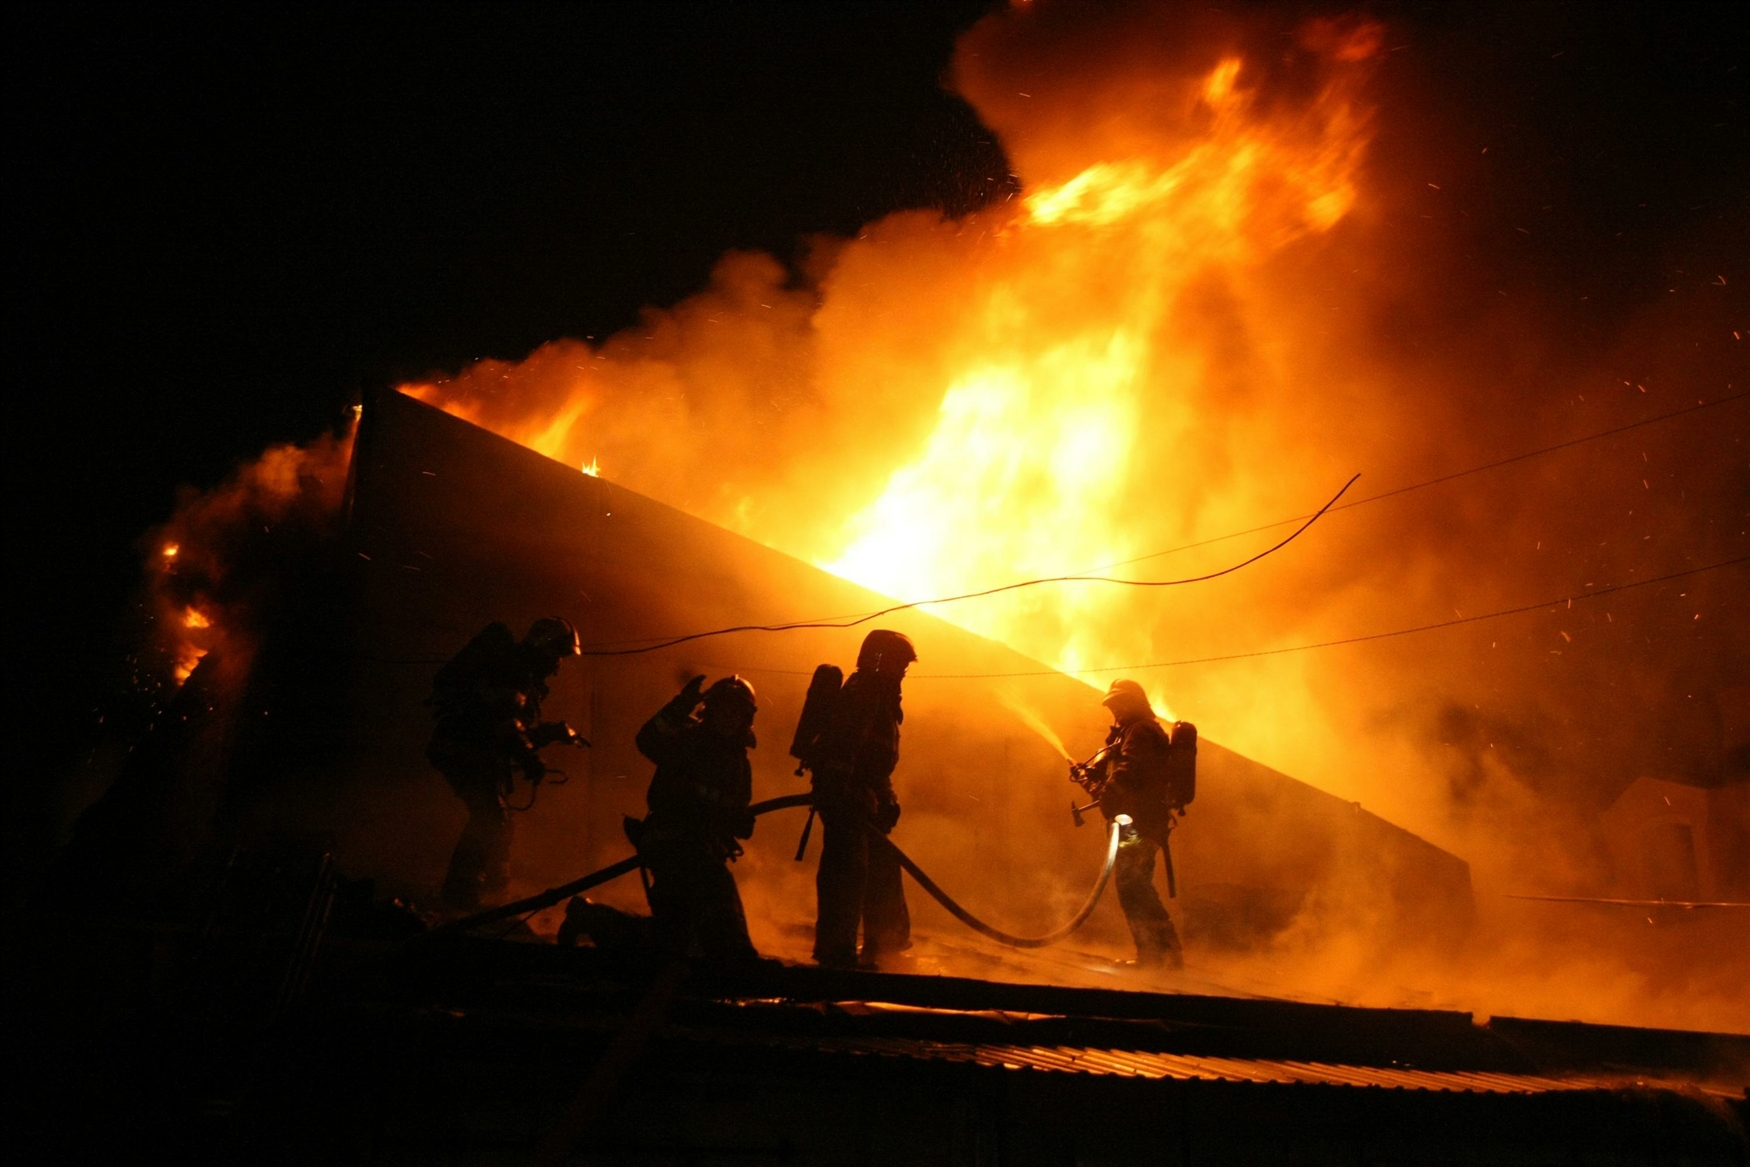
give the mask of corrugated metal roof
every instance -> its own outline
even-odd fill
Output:
[[[1553,1077],[1523,1074],[1369,1067],[1294,1061],[1262,1060],[1070,1047],[955,1043],[888,1037],[826,1037],[805,1042],[808,1048],[828,1052],[950,1061],[994,1067],[1156,1079],[1197,1080],[1252,1083],[1311,1084],[1396,1089],[1500,1094],[1611,1089],[1633,1084],[1633,1080],[1580,1076]]]

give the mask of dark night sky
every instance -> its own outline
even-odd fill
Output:
[[[843,232],[900,206],[970,207],[1008,180],[1003,156],[966,107],[938,86],[955,37],[987,4],[748,5],[724,6],[11,6],[7,12],[8,564],[15,596],[7,673],[11,781],[52,779],[82,739],[138,568],[140,533],[168,515],[178,485],[210,486],[270,442],[307,439],[334,424],[362,389],[489,355],[514,358],[557,336],[604,335],[632,321],[640,304],[669,304],[698,288],[724,249],[757,247],[789,255],[807,232]],[[1456,121],[1507,127],[1526,148],[1502,182],[1502,199],[1564,206],[1572,221],[1526,263],[1601,265],[1599,246],[1632,212],[1635,238],[1608,254],[1623,279],[1653,278],[1677,239],[1731,240],[1745,220],[1745,30],[1732,6],[1373,6],[1427,66],[1420,83]]]

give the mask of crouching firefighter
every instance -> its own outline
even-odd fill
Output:
[[[751,766],[746,752],[756,744],[752,726],[757,709],[754,689],[745,679],[731,675],[703,689],[704,676],[696,676],[640,729],[635,740],[638,750],[657,765],[647,796],[648,818],[626,818],[626,831],[650,876],[649,899],[659,942],[676,955],[688,956],[696,945],[708,959],[727,962],[756,960],[737,886],[728,864],[743,854],[740,842],[753,834]]]
[[[811,770],[815,810],[821,822],[823,839],[817,878],[817,919],[814,958],[825,967],[871,966],[910,947],[910,923],[897,855],[881,838],[892,831],[901,813],[891,780],[899,755],[899,728],[902,721],[901,686],[907,667],[918,658],[910,639],[896,631],[875,630],[863,640],[854,674],[839,687],[839,669],[826,664],[817,669],[792,752]]]
[[[539,751],[552,744],[590,745],[564,722],[541,722],[541,704],[562,659],[580,654],[579,635],[567,620],[552,617],[537,620],[519,643],[506,624],[494,623],[478,634],[437,673],[429,701],[437,720],[426,754],[468,809],[469,819],[451,857],[442,890],[445,907],[470,912],[505,889],[512,832],[510,795],[518,769],[536,787],[548,773]]]
[[[1181,946],[1173,924],[1155,888],[1153,878],[1157,854],[1165,853],[1169,891],[1177,894],[1169,844],[1170,833],[1195,792],[1196,728],[1188,722],[1176,722],[1170,731],[1157,720],[1143,688],[1132,680],[1113,681],[1103,701],[1115,719],[1103,748],[1086,763],[1072,767],[1072,778],[1091,792],[1108,823],[1122,814],[1131,820],[1122,826],[1114,874],[1118,897],[1137,948],[1137,965],[1182,967]]]

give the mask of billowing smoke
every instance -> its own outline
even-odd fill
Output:
[[[991,15],[959,42],[950,79],[1002,140],[1022,193],[956,220],[917,210],[871,222],[854,240],[817,239],[793,269],[765,255],[727,255],[705,291],[598,345],[555,341],[520,363],[486,362],[408,393],[893,595],[914,599],[1098,567],[1143,580],[1195,575],[1255,553],[1287,532],[1282,526],[1168,555],[1153,555],[1312,511],[1355,471],[1360,499],[1731,393],[1731,332],[1715,272],[1686,274],[1683,303],[1641,308],[1579,344],[1585,293],[1549,275],[1495,287],[1502,273],[1463,251],[1488,197],[1456,163],[1458,134],[1376,77],[1391,36],[1365,19],[1248,22],[1180,10],[1046,6]],[[1157,590],[1060,584],[936,611],[1072,671],[1195,660],[1357,637],[1560,599],[1545,611],[1312,652],[1133,670],[1163,705],[1225,743],[1387,815],[1470,858],[1485,905],[1507,891],[1593,893],[1616,886],[1595,816],[1638,775],[1706,778],[1721,756],[1716,694],[1746,682],[1740,568],[1568,604],[1566,597],[1741,557],[1747,485],[1739,404],[1644,429],[1330,515],[1297,543],[1246,571],[1207,585]]]
[[[275,445],[211,491],[184,490],[171,518],[144,539],[146,566],[146,674],[170,686],[184,681],[207,655],[216,651],[233,677],[246,672],[262,631],[284,590],[305,576],[316,547],[334,533],[339,522],[352,443],[350,433],[342,437],[327,434],[306,445]]]
[[[1359,17],[1288,23],[1164,7],[1037,6],[991,14],[958,43],[950,82],[1001,138],[1021,193],[956,219],[917,209],[870,222],[854,239],[814,239],[794,266],[760,253],[724,256],[705,290],[598,344],[558,339],[519,362],[488,361],[403,391],[538,449],[891,594],[914,600],[1073,571],[1157,580],[1202,574],[1258,552],[1293,528],[1264,525],[1312,512],[1357,471],[1350,503],[1741,391],[1742,349],[1729,319],[1738,272],[1684,270],[1659,299],[1618,296],[1601,316],[1560,271],[1508,271],[1477,238],[1549,229],[1492,207],[1467,130],[1442,120],[1403,68],[1386,77],[1393,30]],[[1677,575],[1744,556],[1750,492],[1741,401],[1335,512],[1281,552],[1220,581],[1154,590],[1078,582],[937,608],[939,614],[1097,683],[1128,673],[1207,736],[1374,810],[1471,860],[1486,921],[1496,919],[1495,967],[1475,973],[1515,1008],[1560,1008],[1579,984],[1614,979],[1606,1009],[1623,1008],[1651,985],[1693,1002],[1682,1021],[1745,1024],[1724,948],[1708,939],[1683,980],[1660,944],[1613,956],[1574,936],[1566,915],[1496,912],[1504,892],[1594,894],[1619,886],[1597,814],[1641,775],[1713,782],[1727,776],[1719,696],[1750,683],[1742,566]],[[1310,651],[1255,655],[1528,607],[1529,613]],[[1362,998],[1370,970],[1337,955],[1320,987]],[[1588,599],[1587,592],[1670,575],[1668,582]],[[224,581],[194,588],[212,604]]]

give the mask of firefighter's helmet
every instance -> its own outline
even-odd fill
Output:
[[[577,631],[569,621],[558,617],[548,617],[534,621],[524,639],[526,645],[556,659],[568,656],[581,655],[581,643]]]
[[[856,668],[878,673],[903,671],[904,667],[917,660],[918,656],[911,640],[903,634],[892,630],[878,629],[868,634],[861,645]]]
[[[1146,693],[1139,683],[1128,679],[1120,679],[1112,682],[1102,702],[1104,706],[1112,710],[1115,714],[1127,710],[1151,710],[1152,706]]]
[[[718,680],[703,692],[702,699],[707,711],[719,706],[729,704],[740,704],[750,715],[758,710],[755,691],[751,683],[737,674]]]

